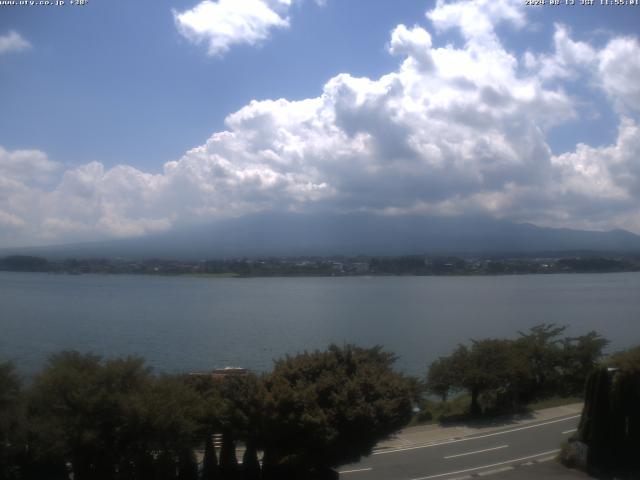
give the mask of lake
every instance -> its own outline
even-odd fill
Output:
[[[612,341],[610,351],[640,343],[640,273],[449,277],[217,278],[141,276],[64,275],[0,272],[0,359],[12,359],[25,376],[39,370],[49,353],[65,349],[75,349],[110,356],[134,354],[144,356],[156,371],[173,372],[204,371],[223,366],[241,366],[260,371],[270,368],[274,358],[308,349],[323,348],[332,342],[371,346],[379,344],[399,355],[398,369],[423,376],[429,362],[471,338],[515,337],[519,331],[543,322],[567,325],[570,336],[596,330]]]

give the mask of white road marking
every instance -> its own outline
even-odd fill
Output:
[[[486,452],[501,449],[508,448],[508,444],[507,446],[506,444],[501,446],[490,448],[469,452],[458,454],[443,457],[446,459],[448,459],[460,457],[474,454]]]
[[[351,470],[340,471],[337,473],[342,474],[352,473],[361,472],[370,471],[373,469],[370,467],[368,468],[357,469]]]
[[[547,425],[578,418],[582,415],[575,415],[573,416],[567,417],[560,419],[545,422],[537,424],[520,427],[504,431],[495,432],[477,436],[451,440],[441,442],[415,446],[398,448],[397,449],[374,452],[372,455],[376,455],[393,453],[418,449],[427,448],[461,442],[468,441],[490,437],[528,429],[536,428]]]
[[[577,428],[573,428],[575,429],[572,429],[565,431],[562,432],[563,435],[566,434],[572,433],[577,431]]]
[[[529,456],[505,461],[488,465],[450,472],[428,476],[415,478],[411,480],[425,480],[464,473],[476,470],[480,470],[493,467],[526,460],[541,456],[558,453],[561,450],[557,449],[555,450],[549,451]]]

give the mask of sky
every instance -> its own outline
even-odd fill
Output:
[[[0,4],[0,247],[42,245],[138,236],[264,211],[314,213],[370,212],[385,215],[480,215],[545,226],[604,230],[620,228],[640,234],[640,5],[569,5],[563,0],[558,5],[530,6],[523,0],[416,1],[412,0],[175,0],[93,0],[41,5],[40,1],[2,0]]]

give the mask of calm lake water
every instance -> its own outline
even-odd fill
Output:
[[[570,335],[596,330],[611,340],[613,350],[640,343],[640,273],[543,275],[480,277],[223,278],[84,275],[80,276],[0,272],[0,359],[12,359],[27,376],[40,368],[48,354],[63,349],[90,351],[107,356],[135,354],[144,356],[158,372],[201,371],[223,366],[242,366],[257,370],[270,369],[274,358],[308,349],[323,348],[332,342],[352,342],[362,346],[382,345],[400,356],[397,366],[408,373],[423,375],[429,362],[471,338],[514,337],[518,331],[546,321],[569,326]]]

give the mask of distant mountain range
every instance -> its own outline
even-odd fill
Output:
[[[73,257],[81,258],[102,257],[185,259],[207,259],[237,257],[279,256],[386,255],[424,254],[429,255],[458,254],[524,254],[562,252],[640,252],[640,236],[621,230],[602,232],[538,227],[530,224],[476,217],[383,216],[372,214],[290,214],[262,213],[181,230],[141,237],[100,242],[33,248],[0,250],[0,256],[19,253],[44,256],[50,258]]]

